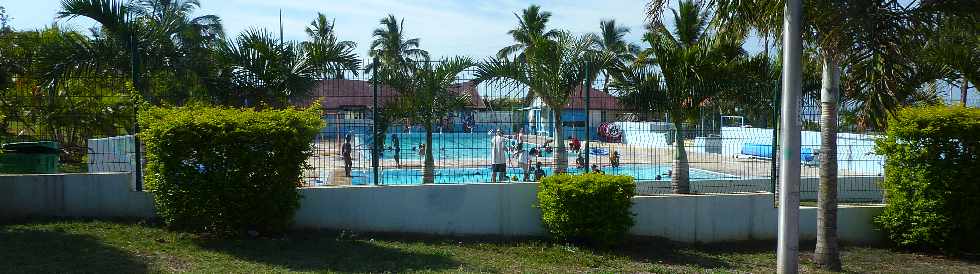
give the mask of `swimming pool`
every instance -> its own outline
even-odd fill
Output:
[[[433,152],[434,160],[476,158],[488,158],[490,153],[491,147],[490,141],[492,136],[484,132],[480,133],[434,133],[432,138]],[[385,149],[381,159],[394,159],[395,149],[399,149],[400,159],[419,159],[417,147],[425,142],[425,133],[399,133],[399,148],[394,148],[390,133],[384,140]],[[365,149],[364,153],[371,153]],[[524,144],[533,147],[533,144]],[[370,155],[363,155],[366,157]]]
[[[435,168],[435,184],[458,184],[490,182],[490,168]],[[671,169],[671,165],[625,165],[618,168],[606,167],[601,170],[607,174],[625,175],[634,177],[637,181],[655,181],[660,174],[660,181],[668,181],[672,178],[666,174]],[[380,171],[380,184],[385,185],[414,185],[421,184],[422,178],[422,169],[387,169]],[[741,179],[738,176],[698,169],[690,168],[690,179],[693,180]],[[373,185],[373,174],[371,169],[352,170],[352,185]],[[511,167],[507,172],[508,177],[517,176],[522,177],[522,171],[518,168]],[[544,167],[545,173],[549,175],[554,171],[551,167]]]

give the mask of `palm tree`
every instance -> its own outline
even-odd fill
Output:
[[[585,79],[596,75],[595,71],[588,68],[603,68],[610,62],[591,50],[593,43],[594,37],[588,35],[581,37],[576,37],[566,32],[558,32],[553,40],[540,36],[533,36],[531,42],[533,46],[525,48],[524,61],[502,62],[494,59],[486,60],[479,65],[475,77],[477,82],[491,81],[513,86],[526,87],[546,105],[551,109],[554,116],[554,137],[556,141],[557,163],[556,172],[562,172],[566,171],[568,159],[563,137],[562,112],[576,88],[580,88],[586,93],[589,87],[582,84]]]
[[[420,42],[419,38],[404,39],[404,18],[399,22],[394,15],[389,14],[388,16],[380,20],[381,26],[373,31],[373,35],[374,39],[370,46],[369,56],[378,59],[380,63],[388,65],[391,64],[400,64],[411,63],[420,60],[426,60],[429,56],[428,52],[419,48]],[[369,64],[366,71],[370,71],[374,69],[375,64]]]
[[[699,109],[711,106],[724,91],[732,88],[727,86],[735,80],[736,68],[742,62],[738,59],[743,53],[739,45],[742,40],[731,40],[723,33],[709,33],[706,27],[709,19],[693,1],[681,1],[673,13],[675,24],[674,30],[670,31],[663,24],[652,24],[644,39],[650,47],[642,52],[638,61],[631,65],[622,67],[622,73],[616,76],[613,85],[625,94],[620,100],[625,104],[639,110],[666,112],[675,128],[673,169],[671,183],[675,193],[690,193],[689,168],[684,142],[684,124],[699,117]],[[654,70],[660,70],[660,75],[656,74]]]
[[[458,74],[464,70],[475,65],[471,59],[463,57],[454,57],[435,62],[425,59],[415,62],[392,66],[382,65],[379,70],[381,82],[397,90],[401,98],[388,110],[395,115],[416,123],[420,123],[425,130],[425,143],[426,147],[423,174],[423,183],[428,184],[434,182],[434,165],[432,139],[433,127],[450,113],[464,107],[470,101],[467,93],[458,93],[451,88],[456,84]]]
[[[889,64],[886,68],[874,65],[852,67],[847,70],[852,81],[866,85],[851,85],[858,88],[874,87],[867,92],[848,92],[852,94],[863,94],[874,100],[880,100],[878,104],[886,116],[895,112],[907,99],[899,89],[909,70],[896,63],[898,59],[884,58],[906,55],[898,50],[907,36],[903,35],[911,24],[910,7],[893,0],[863,1],[804,1],[803,33],[808,45],[817,54],[822,67],[821,114],[820,188],[818,198],[817,243],[813,258],[822,269],[841,270],[836,224],[837,190],[836,136],[838,129],[837,118],[843,68],[864,62],[868,64]],[[721,19],[717,25],[742,29],[754,28],[769,33],[778,33],[782,17],[783,0],[742,1],[728,0],[716,0],[711,3]],[[648,14],[658,14],[666,1],[654,0],[649,3]],[[873,82],[885,83],[881,85],[868,84]]]
[[[209,88],[207,80],[212,72],[216,71],[210,60],[211,53],[223,38],[225,34],[219,17],[212,15],[190,16],[201,4],[196,0],[142,0],[124,4],[114,0],[64,0],[58,18],[86,17],[100,23],[102,27],[101,33],[117,48],[116,52],[127,52],[130,57],[137,53],[140,61],[138,70],[147,72],[153,76],[146,78],[152,82],[162,81],[166,83],[134,83],[141,87],[154,86],[173,86],[167,90],[155,92],[160,96],[181,101],[196,90]],[[131,71],[132,64],[125,64],[125,71]],[[152,101],[154,96],[148,93],[144,96]],[[101,63],[102,60],[89,60],[94,63]]]
[[[513,29],[508,31],[515,42],[515,44],[500,49],[497,54],[497,59],[505,62],[513,60],[515,62],[522,62],[526,61],[525,52],[528,48],[533,47],[536,40],[553,40],[558,36],[560,31],[553,29],[547,29],[547,24],[552,14],[546,11],[542,11],[539,5],[531,5],[519,14],[515,13],[514,15],[518,20],[518,25]],[[533,91],[528,91],[521,102],[526,105],[530,104],[538,93]]]
[[[0,112],[4,117],[0,121],[5,126],[14,121],[17,128],[37,137],[53,139],[61,143],[67,153],[62,159],[69,161],[80,161],[85,147],[85,136],[96,135],[117,135],[134,123],[132,105],[126,96],[127,84],[117,79],[126,75],[110,66],[89,65],[88,60],[113,60],[118,52],[107,50],[100,38],[91,38],[79,32],[61,29],[56,25],[44,29],[4,34],[4,41],[0,43],[0,63],[4,64],[0,72]]]
[[[613,63],[608,67],[602,70],[604,82],[603,83],[603,93],[609,94],[608,88],[610,83],[610,70],[620,67],[626,62],[634,61],[639,51],[638,46],[625,41],[625,36],[630,30],[626,27],[617,26],[615,20],[602,20],[600,23],[600,29],[599,38],[595,42],[595,47],[603,54],[608,56]]]
[[[920,53],[924,58],[923,63],[938,67],[943,74],[940,78],[945,78],[950,82],[959,82],[961,103],[963,107],[967,105],[968,91],[971,82],[976,86],[980,72],[980,47],[975,46],[980,42],[980,28],[975,24],[980,16],[974,12],[970,12],[959,7],[955,3],[947,4],[940,1],[936,1],[927,5],[923,12],[928,19],[920,30],[925,33],[926,42]]]
[[[527,48],[532,46],[535,37],[543,37],[549,39],[555,39],[560,31],[547,29],[547,24],[552,14],[546,11],[541,11],[540,5],[532,5],[527,8],[522,10],[521,14],[514,14],[518,20],[518,24],[514,29],[507,31],[512,37],[516,44],[505,47],[498,51],[497,58],[501,60],[508,60],[512,55],[514,60],[522,60],[524,56],[524,52]]]
[[[5,8],[2,6],[0,6],[0,34],[4,33],[8,33],[14,31],[9,27],[8,23],[10,19],[6,12]]]
[[[361,61],[353,51],[356,47],[356,43],[352,41],[339,41],[334,31],[335,22],[329,21],[323,13],[317,13],[317,17],[306,27],[305,31],[310,39],[302,43],[309,57],[309,61],[312,66],[316,68],[319,77],[328,77],[340,79],[344,77],[344,72],[350,71],[354,76],[358,76],[358,71]]]
[[[262,106],[283,107],[287,105],[290,100],[303,99],[309,96],[310,88],[313,84],[316,68],[310,65],[303,48],[300,44],[292,41],[282,42],[270,32],[264,29],[248,29],[239,35],[235,40],[223,42],[218,50],[218,60],[223,66],[223,74],[230,76],[229,84],[236,98],[227,98],[225,103],[242,104],[248,106]]]

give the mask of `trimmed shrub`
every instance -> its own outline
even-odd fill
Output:
[[[140,136],[146,147],[146,189],[154,193],[158,216],[171,228],[227,235],[239,234],[248,230],[274,234],[283,232],[290,224],[300,199],[298,190],[304,165],[311,154],[311,142],[323,124],[317,106],[306,109],[261,110],[192,106],[176,108],[152,108],[141,113],[139,121],[143,129]]]
[[[980,110],[961,107],[937,107],[906,108],[891,119],[885,138],[877,142],[877,153],[885,156],[885,179],[883,183],[887,204],[882,214],[875,219],[875,223],[886,232],[890,240],[902,247],[938,249],[948,252],[976,250],[980,247],[980,203]]]
[[[620,243],[634,222],[630,209],[632,205],[631,199],[635,193],[635,184],[632,177],[608,175],[590,173],[582,175],[561,174],[545,177],[540,184],[537,196],[544,226],[556,240],[578,242],[605,247]]]

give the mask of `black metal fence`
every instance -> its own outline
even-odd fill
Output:
[[[493,133],[500,130],[507,140],[507,182],[533,181],[538,170],[551,175],[558,167],[557,142],[563,142],[569,150],[567,162],[568,172],[589,172],[597,169],[609,174],[630,175],[638,180],[638,194],[646,195],[670,193],[676,142],[684,144],[690,168],[691,190],[700,193],[716,193],[770,191],[775,187],[774,119],[773,105],[776,83],[734,85],[745,98],[720,97],[715,100],[730,100],[698,109],[698,118],[684,123],[680,134],[684,140],[675,141],[677,127],[664,112],[638,111],[622,98],[622,92],[610,86],[600,77],[573,90],[562,110],[561,124],[555,122],[553,108],[527,94],[526,87],[475,82],[475,71],[471,69],[460,74],[450,92],[469,96],[469,103],[448,115],[433,127],[431,151],[434,157],[434,182],[438,184],[491,182],[491,154]],[[318,81],[311,98],[324,108],[327,125],[316,140],[305,182],[307,186],[338,185],[391,185],[418,184],[423,181],[425,130],[421,124],[386,113],[385,104],[399,100],[399,92],[381,83],[372,82],[370,76],[349,74],[345,79],[326,79]],[[865,133],[842,133],[839,137],[839,164],[842,188],[855,201],[881,200],[881,191],[876,185],[882,175],[881,158],[871,153],[876,135]],[[804,103],[801,123],[810,126],[803,139],[803,177],[817,177],[819,153],[818,110],[816,103]],[[353,149],[351,175],[347,176],[341,151],[348,135]],[[816,196],[816,180],[806,179],[803,186],[804,198]],[[555,128],[562,130],[562,140],[555,140]]]
[[[291,96],[288,103],[302,108],[318,102],[326,125],[312,144],[313,154],[304,173],[304,187],[332,185],[389,185],[420,184],[423,180],[425,150],[433,153],[433,182],[439,184],[481,183],[491,181],[493,137],[498,130],[506,140],[506,182],[535,181],[536,173],[551,175],[559,168],[559,142],[568,148],[567,171],[575,173],[595,171],[633,176],[638,182],[639,195],[671,193],[677,144],[684,144],[692,191],[702,193],[774,191],[778,140],[773,128],[778,117],[774,113],[778,83],[746,83],[727,85],[739,95],[715,97],[696,106],[696,114],[678,127],[665,112],[649,109],[640,111],[600,74],[570,91],[562,106],[549,106],[523,86],[477,81],[475,67],[460,73],[447,92],[466,97],[466,102],[432,124],[432,147],[424,147],[426,131],[422,123],[403,117],[392,105],[408,96],[388,85],[374,81],[373,75],[360,68],[313,81],[308,93]],[[172,74],[137,74],[138,85],[134,85],[131,71],[96,67],[59,73],[56,63],[30,51],[52,50],[19,38],[3,37],[3,74],[0,92],[0,142],[54,141],[60,144],[58,172],[136,171],[138,146],[134,140],[137,94],[156,96],[152,103],[179,105],[192,95],[186,88],[162,85]],[[883,159],[872,152],[877,133],[852,126],[844,116],[838,138],[838,154],[841,195],[853,201],[878,201],[882,195],[876,183],[881,180]],[[801,107],[803,178],[818,178],[819,152],[819,105],[810,96]],[[803,200],[816,196],[815,179],[804,179]],[[212,102],[228,102],[248,106],[250,99],[224,95]],[[352,148],[350,171],[346,170],[343,148],[348,139]],[[556,122],[555,109],[561,108],[560,122]],[[562,138],[556,140],[556,130],[561,131]]]

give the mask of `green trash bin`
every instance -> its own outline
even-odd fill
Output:
[[[0,156],[0,173],[15,174],[39,174],[57,173],[60,154],[59,143],[50,141],[40,141],[38,142],[24,142],[3,144],[0,148],[4,151]]]

